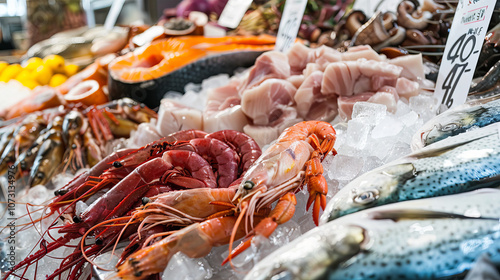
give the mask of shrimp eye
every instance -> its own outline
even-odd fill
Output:
[[[459,128],[459,125],[455,123],[452,123],[448,124],[442,127],[440,130],[444,132],[451,131],[456,129]]]
[[[245,181],[244,185],[243,183],[243,188],[247,190],[251,190],[255,185],[252,181]]]
[[[45,177],[44,173],[40,172],[39,171],[36,175],[37,178],[39,179],[43,179]]]
[[[112,163],[113,167],[118,168],[119,168],[123,166],[121,162],[117,161],[116,161]]]
[[[151,200],[147,197],[143,197],[141,203],[142,201],[142,205],[145,205],[149,203],[150,201]]]
[[[356,203],[365,205],[373,202],[378,198],[378,193],[375,191],[366,191],[362,193],[357,195],[353,198],[353,201]]]

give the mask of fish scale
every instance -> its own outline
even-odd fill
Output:
[[[364,174],[354,180],[338,192],[328,204],[322,219],[323,223],[360,210],[377,206],[403,201],[460,193],[486,187],[494,187],[500,185],[500,143],[497,127],[490,126],[452,137],[429,146],[420,151]],[[373,200],[365,203],[356,200],[361,196],[367,197],[371,195]]]
[[[285,246],[272,253],[255,266],[245,279],[261,280],[268,279],[276,280],[295,279],[455,279],[462,276],[472,268],[477,258],[487,253],[494,264],[500,264],[500,193],[500,189],[482,189],[475,191],[461,194],[396,203],[366,210],[342,217],[313,229]]]

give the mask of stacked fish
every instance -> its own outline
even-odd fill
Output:
[[[500,216],[497,200],[500,196],[499,189],[481,189],[499,185],[500,165],[500,154],[498,114],[499,100],[484,103],[475,101],[444,113],[431,120],[415,135],[413,145],[417,150],[409,155],[361,175],[339,191],[328,204],[321,219],[321,226],[311,231],[270,255],[255,266],[245,279],[446,279],[462,276],[471,269],[478,258],[485,253],[496,266],[500,263]]]

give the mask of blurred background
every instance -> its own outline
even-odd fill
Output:
[[[108,16],[118,25],[141,24],[150,24],[156,22],[164,9],[175,7],[181,0],[81,0],[0,0],[0,56],[7,56],[17,50],[25,50],[34,44],[50,37],[58,32],[88,25],[90,27],[104,24]]]

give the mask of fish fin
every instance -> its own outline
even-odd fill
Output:
[[[410,220],[421,219],[479,219],[494,220],[499,221],[499,218],[479,217],[470,216],[459,214],[454,213],[437,211],[418,209],[408,209],[404,210],[386,210],[376,211],[370,214],[370,218],[377,220],[389,219],[396,222],[401,220],[412,219]]]

